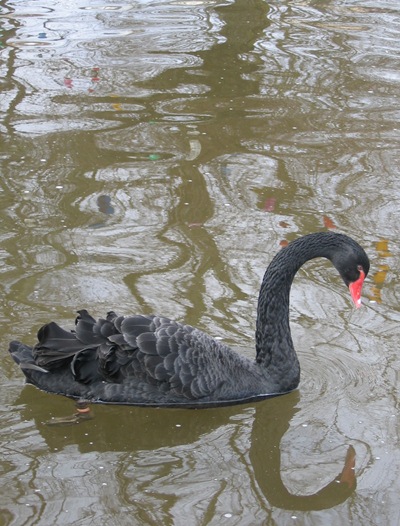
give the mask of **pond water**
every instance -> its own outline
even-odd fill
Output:
[[[349,1],[177,0],[120,1],[114,0],[0,0],[1,113],[0,177],[1,339],[3,356],[0,364],[1,438],[0,525],[289,525],[340,524],[399,525],[400,456],[398,422],[399,321],[400,151],[400,5],[384,0]],[[71,426],[50,426],[47,421],[74,413],[73,401],[23,385],[23,376],[6,352],[12,338],[33,344],[38,328],[50,319],[72,328],[76,309],[87,307],[97,317],[112,309],[122,314],[156,312],[200,327],[251,358],[254,353],[255,310],[260,280],[269,261],[283,244],[303,234],[326,229],[347,233],[363,244],[373,264],[364,289],[363,308],[355,310],[339,277],[326,261],[314,260],[297,275],[291,294],[291,329],[303,372],[299,389],[289,395],[253,404],[197,411],[96,405],[93,418]]]

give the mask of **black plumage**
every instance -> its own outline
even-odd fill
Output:
[[[212,405],[231,404],[286,393],[297,387],[300,376],[300,367],[292,342],[289,324],[289,294],[292,281],[299,267],[308,260],[320,256],[331,260],[350,289],[356,303],[355,294],[360,294],[362,283],[369,270],[369,260],[363,249],[352,239],[344,235],[327,232],[305,236],[291,243],[277,254],[266,271],[259,294],[256,334],[256,360],[252,361],[240,355],[200,330],[162,316],[151,315],[119,316],[111,310],[105,318],[96,320],[85,310],[78,311],[74,331],[66,331],[52,321],[38,331],[38,344],[31,348],[19,342],[10,343],[10,352],[25,374],[27,381],[46,391],[95,402],[163,406],[205,407]]]

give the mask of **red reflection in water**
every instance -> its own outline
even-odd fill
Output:
[[[323,223],[326,228],[331,229],[335,229],[336,227],[336,226],[332,219],[331,220],[328,216],[324,215],[323,218]]]

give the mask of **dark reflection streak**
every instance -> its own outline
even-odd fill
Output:
[[[200,224],[205,222],[211,214],[206,212],[212,209],[208,193],[204,183],[204,179],[200,177],[192,181],[196,189],[196,203],[193,203],[193,195],[189,190],[186,192],[189,176],[184,166],[177,169],[176,175],[182,177],[183,183],[178,202],[171,210],[170,217],[166,222],[166,226],[156,235],[166,247],[170,245],[175,248],[179,247],[179,254],[173,262],[168,264],[168,271],[181,269],[189,260],[193,269],[190,279],[193,284],[192,288],[196,299],[193,311],[199,314],[204,311],[203,287],[199,280],[207,269],[208,257],[204,258],[204,254],[208,253],[210,247],[196,240],[195,244],[190,233],[189,224],[196,222]],[[141,295],[137,286],[137,281],[146,274],[154,276],[155,282],[157,273],[165,272],[165,268],[153,269],[146,272],[141,271],[132,273],[125,276],[124,280],[143,309],[147,303],[146,299]],[[167,233],[177,225],[185,238],[184,242],[169,239]],[[205,232],[199,230],[196,234],[205,234],[210,244],[216,245]],[[189,177],[199,175],[199,171],[193,171]],[[195,324],[195,320],[191,318],[190,323]],[[191,201],[190,206],[186,204]]]
[[[210,89],[206,96],[210,104],[226,100],[241,99],[258,92],[258,82],[243,77],[256,71],[257,65],[240,58],[240,56],[252,51],[256,40],[261,36],[268,23],[267,15],[269,8],[267,4],[258,0],[237,0],[233,5],[216,7],[215,9],[225,23],[220,34],[227,39],[224,43],[218,44],[210,50],[197,53],[203,60],[202,70],[208,74],[207,79]],[[214,107],[213,111],[214,115],[222,112],[227,111],[226,117],[216,119],[211,127],[205,123],[207,143],[214,146],[209,149],[204,146],[197,162],[204,162],[213,157],[213,153],[217,143],[219,152],[229,152],[236,153],[242,150],[240,130],[232,129],[232,121],[229,110]],[[196,243],[200,244],[200,248],[204,260],[198,268],[198,273],[188,293],[190,297],[196,297],[196,301],[190,314],[194,317],[200,318],[199,307],[205,303],[198,289],[199,280],[203,283],[203,276],[209,267],[207,263],[209,258],[213,261],[223,261],[213,238],[207,231],[203,230],[200,235],[196,232]],[[208,191],[203,177],[198,171],[191,168],[191,177],[195,174],[199,175],[193,184],[197,191],[202,193],[200,202],[208,202],[201,211],[198,206],[198,194],[191,189],[187,194],[189,209],[194,211],[189,222],[196,223],[203,223],[208,219],[203,212],[203,210],[213,210]],[[226,283],[238,299],[244,299],[244,295],[238,286],[233,282],[227,283],[228,276],[220,266],[213,269],[221,283]]]
[[[38,392],[38,396],[32,397],[32,387],[28,386],[22,391],[17,403],[23,420],[29,420],[34,415],[35,425],[50,450],[60,449],[59,435],[63,436],[63,448],[75,443],[82,455],[88,452],[120,452],[117,470],[118,490],[121,501],[126,501],[131,481],[126,475],[128,467],[147,451],[152,452],[166,448],[171,455],[180,460],[179,448],[187,444],[197,448],[202,446],[196,443],[208,434],[229,424],[230,431],[229,446],[232,454],[248,474],[251,486],[256,494],[261,493],[260,501],[268,500],[264,505],[267,512],[271,506],[283,509],[303,511],[328,509],[345,501],[356,489],[355,476],[348,482],[338,482],[338,477],[313,494],[304,496],[291,494],[283,483],[281,476],[281,456],[280,443],[294,416],[298,412],[299,392],[263,401],[256,404],[204,410],[148,409],[138,407],[96,406],[94,419],[77,426],[56,428],[43,423],[52,413],[60,411],[60,397]],[[250,448],[248,452],[240,444],[240,439],[249,420],[234,422],[250,410],[254,411],[253,424],[250,439]],[[214,517],[215,503],[227,487],[224,478],[206,513],[211,513],[210,518]],[[168,514],[176,499],[162,494],[165,507],[164,513]],[[89,443],[86,437],[88,433],[97,435],[95,442]],[[177,433],[175,424],[178,420],[184,433]],[[169,469],[176,475],[176,466],[172,462]],[[134,496],[129,496],[135,500],[135,506],[141,506]],[[146,484],[152,483],[146,475]],[[147,484],[142,491],[148,491]],[[164,470],[162,476],[168,476]],[[204,457],[199,453],[199,459]]]
[[[270,8],[263,0],[237,0],[232,4],[225,6],[213,7],[224,23],[220,33],[226,40],[215,45],[211,49],[191,53],[202,59],[202,68],[171,68],[149,81],[142,84],[157,93],[149,99],[150,104],[157,103],[161,100],[160,89],[168,90],[164,97],[170,100],[174,85],[189,84],[193,83],[192,71],[200,70],[206,75],[198,77],[207,84],[208,90],[204,95],[206,112],[214,117],[211,124],[207,121],[197,123],[199,128],[203,128],[205,132],[201,139],[204,144],[200,155],[196,162],[212,159],[217,146],[220,153],[237,153],[244,150],[241,141],[242,136],[238,116],[242,102],[251,95],[259,93],[259,82],[249,78],[259,68],[257,63],[244,60],[240,57],[253,52],[255,43],[270,23],[267,17]],[[188,100],[194,96],[189,91]]]
[[[205,311],[204,275],[210,268],[210,261],[223,261],[213,237],[202,225],[213,215],[213,206],[203,177],[198,170],[190,169],[190,171],[183,163],[176,171],[177,175],[181,177],[183,181],[180,193],[180,199],[178,203],[172,210],[170,219],[166,223],[166,227],[156,236],[166,245],[180,248],[179,256],[173,262],[168,264],[168,271],[184,267],[186,263],[190,262],[192,272],[190,276],[184,278],[187,289],[186,295],[193,300],[193,306],[187,306],[186,321],[197,326]],[[137,286],[137,281],[146,274],[154,276],[155,282],[157,273],[165,272],[165,267],[159,270],[151,269],[146,273],[142,271],[128,274],[124,280],[141,306],[146,309],[146,299],[141,295]],[[185,237],[185,242],[171,241],[166,234],[176,226]],[[227,275],[222,266],[214,266],[213,270],[221,283],[227,282]],[[238,300],[247,298],[236,284],[233,282],[228,284]],[[191,225],[197,225],[195,241],[191,233]],[[192,192],[195,186],[197,193]],[[187,182],[190,177],[192,182]]]
[[[28,522],[29,526],[33,526],[36,524],[40,524],[41,519],[45,512],[46,505],[46,501],[43,495],[39,492],[35,492],[37,488],[35,481],[37,478],[37,474],[40,463],[38,458],[35,458],[29,466],[30,480],[28,485],[32,491],[37,494],[37,498],[41,505],[35,507],[35,516],[34,514],[35,519],[30,518]]]
[[[183,179],[182,198],[172,213],[175,217],[168,220],[166,229],[158,235],[167,244],[172,243],[165,234],[176,224],[185,238],[185,243],[173,242],[174,247],[179,246],[181,254],[167,270],[178,268],[190,259],[193,264],[193,275],[188,285],[189,289],[186,296],[195,298],[193,308],[188,308],[187,321],[195,326],[204,312],[204,274],[209,269],[208,260],[222,261],[213,238],[205,229],[196,231],[196,236],[191,235],[187,225],[205,223],[213,214],[213,208],[203,175],[197,168],[198,164],[214,158],[216,147],[220,153],[237,153],[245,150],[241,144],[240,121],[237,116],[241,101],[259,91],[259,82],[248,78],[257,70],[258,64],[241,59],[241,55],[252,52],[256,41],[270,23],[267,17],[270,7],[262,0],[238,0],[233,4],[211,8],[218,13],[224,24],[220,32],[226,39],[209,50],[193,53],[202,59],[203,63],[201,69],[206,75],[209,91],[206,93],[208,112],[215,116],[211,126],[207,123],[198,123],[198,127],[206,130],[201,138],[202,150],[195,164],[182,161],[174,170]],[[150,81],[142,84],[157,92],[150,102],[160,102],[160,89],[172,91],[172,86],[194,82],[190,69],[171,68]],[[142,306],[146,304],[145,298],[140,297],[136,283],[143,273],[133,273],[126,277],[125,281]],[[227,282],[227,275],[221,267],[213,269],[222,284]],[[243,292],[232,281],[228,285],[237,298],[243,298]],[[190,188],[187,182],[189,178],[193,179]],[[231,117],[234,108],[236,118]]]
[[[14,136],[14,129],[10,122],[14,116],[16,107],[22,102],[26,94],[26,88],[22,83],[16,80],[16,68],[15,63],[17,54],[17,50],[14,48],[9,46],[2,50],[1,57],[3,61],[6,55],[7,58],[5,70],[7,71],[7,75],[3,80],[4,83],[1,91],[12,90],[15,86],[16,90],[16,93],[12,100],[8,103],[3,120],[3,124],[7,130],[7,134],[1,142],[2,142],[4,146],[8,143],[8,140]],[[9,22],[15,26],[11,29],[3,29],[2,31],[5,43],[10,37],[14,37],[18,29],[21,25],[16,19],[9,18]]]
[[[267,17],[269,8],[266,2],[258,0],[237,0],[232,5],[216,7],[215,10],[224,22],[224,25],[220,32],[222,36],[226,37],[226,41],[209,51],[199,52],[199,56],[203,58],[203,68],[206,72],[210,72],[209,81],[216,82],[210,85],[212,91],[206,95],[221,98],[221,94],[228,99],[238,97],[242,99],[258,92],[259,88],[258,82],[244,77],[257,71],[258,64],[244,60],[239,56],[253,51],[255,43],[269,24]]]
[[[186,170],[186,167],[182,165],[178,171],[182,178],[183,182],[181,196],[181,200],[174,212],[177,221],[180,225],[180,230],[186,234],[186,239],[193,241],[190,230],[190,224],[197,224],[202,225],[212,216],[213,208],[204,180],[198,170]],[[192,299],[192,306],[187,308],[187,315],[193,325],[197,325],[205,310],[205,305],[204,301],[205,293],[204,275],[210,267],[210,260],[215,261],[221,260],[216,257],[217,248],[214,241],[205,229],[200,227],[196,233],[196,245],[193,250],[186,250],[187,257],[194,263],[193,252],[197,254],[196,261],[188,287],[187,295]],[[196,189],[196,201],[194,203],[192,187]],[[190,177],[192,178],[192,183],[187,182]]]
[[[164,228],[157,234],[157,238],[161,240],[165,246],[164,250],[168,251],[168,246],[175,248],[173,249],[179,248],[179,254],[173,261],[168,263],[168,271],[180,269],[189,259],[194,260],[195,249],[190,239],[186,239],[185,242],[181,242],[169,239],[166,234],[170,229],[170,225],[168,222],[168,227]],[[123,281],[129,288],[144,313],[152,313],[152,309],[148,306],[148,302],[144,296],[140,293],[137,285],[137,281],[144,276],[149,275],[154,276],[154,282],[156,283],[156,278],[158,273],[165,272],[166,269],[163,267],[159,269],[150,269],[145,271],[141,270],[137,272],[130,273],[125,276]]]
[[[204,96],[211,105],[222,100],[237,98],[243,99],[259,92],[259,83],[246,77],[257,71],[258,64],[244,60],[240,56],[253,51],[255,41],[262,36],[262,33],[270,23],[267,17],[269,10],[268,4],[260,0],[237,0],[232,4],[225,6],[211,7],[213,11],[217,12],[224,24],[219,33],[227,40],[205,51],[191,52],[201,58],[203,63],[201,70],[207,76],[203,77],[209,89]],[[173,85],[193,83],[192,70],[200,69],[197,66],[193,68],[170,68],[151,80],[143,83],[144,86],[159,90],[164,88],[170,92]],[[156,101],[160,100],[159,93],[156,93]],[[212,112],[214,114],[215,106]],[[191,93],[188,97],[192,97]]]
[[[205,511],[205,515],[204,524],[209,524],[216,515],[217,505],[219,500],[228,486],[227,480],[220,480],[220,486],[219,490],[215,492],[208,505]]]
[[[31,462],[25,464],[27,467],[25,471],[19,471],[19,477],[16,483],[17,492],[14,495],[14,502],[23,502],[26,497],[26,489],[23,481],[25,477],[29,478],[28,486],[33,489],[35,489],[35,480],[37,476],[37,470],[39,463],[39,459],[35,459],[30,455],[24,452],[24,457],[31,459]],[[39,520],[42,515],[46,505],[42,496],[43,495],[37,495],[40,501],[40,507],[36,504],[30,506],[30,516],[28,516],[24,522],[21,522],[21,517],[19,522],[20,526],[30,526],[37,523],[36,519],[33,523],[33,518],[38,516]],[[3,450],[6,452],[14,451],[3,444]],[[0,508],[0,519],[4,518],[3,514],[4,510]],[[16,453],[21,454],[18,450]],[[5,522],[5,524],[9,524],[9,522]],[[14,514],[12,518],[15,518]]]
[[[182,201],[190,206],[180,206],[175,209],[178,224],[180,224],[181,230],[185,229],[188,237],[191,237],[190,230],[190,225],[202,225],[214,215],[214,207],[203,176],[199,171],[192,168],[186,170],[186,166],[182,165],[179,172],[184,182],[182,188]],[[227,279],[227,274],[223,267],[218,265],[211,265],[210,262],[221,262],[225,260],[221,255],[213,236],[209,233],[207,228],[197,228],[196,235],[196,245],[201,255],[201,258],[196,266],[196,273],[193,277],[191,287],[187,295],[191,298],[196,298],[193,309],[188,309],[188,314],[192,320],[199,320],[204,313],[204,294],[199,291],[204,287],[204,274],[211,268],[215,273],[220,283],[226,283]],[[235,283],[231,282],[228,287],[234,292],[236,299],[245,299],[247,298]],[[192,183],[188,184],[185,181],[189,178],[189,174],[192,179]],[[192,188],[196,188],[195,194]]]

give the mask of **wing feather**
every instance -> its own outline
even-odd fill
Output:
[[[39,342],[34,349],[35,363],[40,367],[51,370],[68,364],[76,381],[86,384],[101,380],[108,382],[131,385],[133,390],[139,382],[142,389],[156,390],[160,393],[168,393],[193,400],[209,396],[221,385],[221,374],[215,375],[213,371],[223,369],[220,362],[222,354],[226,355],[226,350],[216,341],[201,331],[161,316],[118,316],[112,311],[104,318],[96,320],[85,310],[80,310],[76,319],[75,330],[67,332],[54,323],[44,326],[38,333]]]

